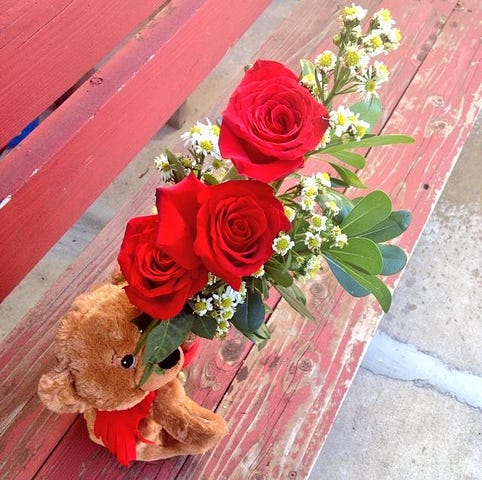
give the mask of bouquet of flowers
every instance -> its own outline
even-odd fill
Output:
[[[166,152],[154,159],[164,185],[156,189],[156,214],[131,219],[128,223],[118,259],[126,284],[125,290],[130,301],[153,319],[138,344],[137,350],[144,347],[145,381],[159,363],[184,341],[190,333],[206,338],[224,338],[232,326],[261,348],[270,336],[265,320],[270,289],[275,289],[300,315],[313,320],[298,282],[313,278],[320,269],[327,266],[344,289],[357,298],[373,294],[385,312],[390,308],[391,293],[379,277],[398,273],[406,264],[406,255],[399,247],[383,243],[398,236],[409,226],[411,217],[408,211],[392,211],[391,199],[384,192],[376,190],[351,200],[344,193],[347,187],[367,188],[356,172],[365,166],[365,158],[353,149],[414,141],[403,135],[372,135],[371,130],[382,112],[377,90],[390,74],[384,63],[373,59],[398,47],[400,34],[388,9],[383,9],[374,14],[363,33],[361,25],[367,11],[353,4],[341,10],[339,32],[333,39],[336,52],[324,50],[313,61],[301,59],[301,74],[296,74],[280,63],[268,60],[259,60],[247,69],[244,77],[232,95],[219,123],[199,122],[182,135],[187,150],[182,153]],[[300,171],[309,157],[326,162],[327,170],[306,176]],[[349,107],[342,103],[351,92],[361,94],[362,99]]]

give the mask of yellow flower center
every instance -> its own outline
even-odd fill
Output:
[[[382,9],[380,12],[380,16],[382,19],[382,20],[386,22],[391,20],[392,17],[391,14],[390,10],[386,9]]]
[[[204,150],[208,152],[212,151],[213,147],[213,145],[211,141],[209,140],[202,140],[199,145]]]
[[[376,49],[382,46],[383,44],[383,42],[380,36],[376,35],[371,38],[369,43],[371,48]]]
[[[347,17],[352,16],[356,14],[356,7],[351,7],[347,6],[343,8],[343,15]]]
[[[331,66],[332,62],[332,58],[330,54],[326,53],[320,55],[318,61],[319,65],[323,67],[327,67]]]
[[[353,67],[357,66],[361,58],[359,53],[355,51],[351,51],[347,52],[345,56],[345,62],[348,67]]]
[[[370,79],[366,81],[365,86],[365,90],[368,92],[372,93],[376,91],[377,84],[376,83],[373,79]]]

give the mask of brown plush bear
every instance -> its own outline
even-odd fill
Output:
[[[82,412],[86,420],[90,438],[95,442],[108,448],[123,464],[128,465],[131,460],[156,460],[184,454],[200,454],[212,447],[224,436],[227,430],[226,423],[222,417],[202,407],[187,397],[177,376],[183,365],[184,359],[182,348],[178,349],[159,365],[164,374],[153,373],[144,385],[137,387],[143,372],[141,353],[134,357],[133,353],[146,319],[128,300],[121,285],[106,284],[78,297],[67,314],[61,320],[56,337],[58,364],[53,370],[41,377],[38,390],[42,402],[51,410],[62,413]]]

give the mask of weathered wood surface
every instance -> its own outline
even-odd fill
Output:
[[[146,188],[114,219],[3,345],[1,356],[1,402],[0,478],[117,478],[245,479],[306,478],[327,434],[381,315],[371,300],[356,300],[343,293],[327,272],[307,287],[310,305],[318,317],[318,325],[304,321],[281,301],[269,321],[274,337],[262,352],[252,351],[242,338],[233,335],[224,344],[205,343],[199,360],[190,370],[188,388],[195,399],[223,414],[230,424],[230,434],[215,450],[201,457],[180,458],[147,464],[136,463],[129,470],[119,466],[111,456],[88,440],[83,420],[49,413],[40,406],[35,391],[38,377],[53,362],[51,345],[55,323],[76,295],[107,276],[117,252],[113,245],[119,245],[126,220],[134,215],[147,212],[152,202],[152,190],[157,182],[154,176]],[[389,57],[396,60],[396,72],[384,94],[386,110],[383,129],[386,133],[402,132],[416,136],[417,144],[369,152],[365,181],[392,193],[397,208],[408,208],[414,212],[413,226],[402,238],[401,245],[411,252],[453,166],[480,108],[480,51],[478,35],[480,8],[475,0],[462,3],[443,1],[434,2],[410,0],[401,5],[396,2],[366,2],[372,12],[382,5],[391,8],[405,37],[401,49]],[[281,60],[293,64],[302,55],[309,55],[327,42],[334,26],[335,8],[329,1],[302,0],[285,24],[273,34],[256,56]],[[310,29],[320,32],[311,43],[306,24],[311,22],[315,11],[322,11],[330,20],[323,29]]]
[[[0,106],[0,148],[51,105],[130,33],[167,2],[167,0],[140,0],[133,9],[130,1],[98,0],[87,5],[84,0],[57,0],[46,2],[27,0],[2,2],[0,17]]]
[[[268,4],[269,0],[248,0],[241,2],[234,0],[171,0],[164,9],[128,42],[18,146],[0,162],[0,264],[10,266],[3,270],[0,286],[1,301],[111,182],[115,177],[169,118]],[[130,9],[137,9],[131,2]],[[80,5],[86,2],[72,2]]]

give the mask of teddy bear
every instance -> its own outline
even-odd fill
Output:
[[[184,354],[182,348],[178,348],[155,369],[146,382],[138,386],[143,373],[142,351],[134,356],[137,341],[151,319],[130,303],[121,284],[113,282],[105,284],[77,297],[69,310],[61,319],[56,333],[57,365],[39,379],[38,392],[41,400],[49,410],[60,413],[83,413],[91,440],[109,449],[124,466],[135,460],[150,461],[180,455],[201,454],[214,446],[227,432],[226,422],[221,416],[201,406],[187,396],[178,375],[184,365]]]

